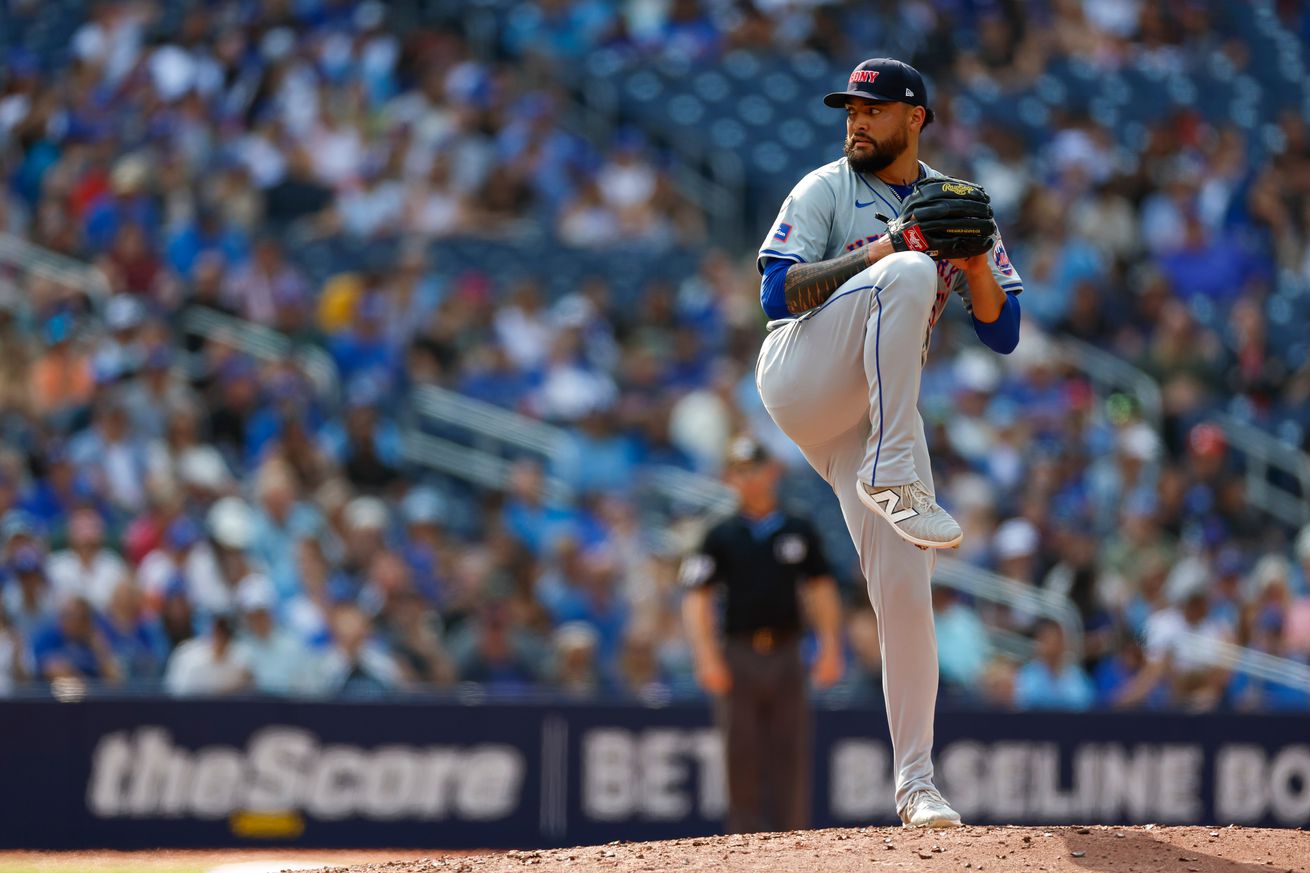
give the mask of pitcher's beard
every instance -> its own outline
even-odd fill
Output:
[[[863,141],[870,144],[871,148],[867,153],[858,151],[854,148],[855,142],[853,137],[848,136],[845,142],[844,153],[852,169],[863,174],[874,174],[884,169],[897,159],[908,146],[908,138],[903,130],[898,136],[883,142]]]

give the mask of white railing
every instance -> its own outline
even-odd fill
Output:
[[[1083,651],[1083,635],[1081,615],[1068,596],[1042,588],[1038,588],[986,571],[955,558],[938,556],[932,581],[976,598],[1007,606],[1020,616],[1054,619],[1064,630],[1067,650],[1076,659],[1081,659]]]
[[[725,516],[735,511],[738,503],[735,493],[717,480],[672,466],[658,466],[648,470],[643,479],[654,491],[669,499],[693,506],[712,516]]]
[[[547,461],[547,465],[562,460],[572,438],[564,429],[443,388],[425,385],[412,391],[412,409],[417,417],[469,432],[476,445],[490,453],[499,448],[532,453]],[[691,511],[712,514],[730,513],[736,506],[736,495],[716,479],[671,467],[658,467],[646,471],[637,485],[645,486],[656,495]]]
[[[0,263],[10,264],[32,274],[66,287],[81,291],[97,303],[111,294],[111,287],[108,279],[102,271],[94,266],[49,250],[9,233],[0,233]]]
[[[490,439],[549,458],[556,457],[568,443],[568,433],[563,429],[437,386],[422,386],[411,391],[411,404],[418,415],[451,423]]]
[[[1247,500],[1263,512],[1289,526],[1298,527],[1310,522],[1310,455],[1262,430],[1226,413],[1215,413],[1208,418],[1222,429],[1230,445],[1245,457],[1245,483]],[[1101,390],[1128,392],[1136,399],[1144,418],[1160,431],[1163,418],[1160,386],[1150,375],[1118,357],[1074,338],[1064,337],[1057,341],[1065,360],[1084,374]],[[1282,487],[1270,479],[1270,473],[1277,473],[1287,480],[1298,483],[1296,490]]]
[[[511,475],[512,462],[489,453],[409,428],[402,433],[401,450],[406,460],[489,489],[504,489]],[[553,477],[547,476],[545,482],[546,496],[553,501],[566,502],[571,499],[571,489],[564,483]]]
[[[994,654],[1004,656],[1017,663],[1026,663],[1035,655],[1035,643],[1034,639],[1021,633],[996,626],[987,627],[989,641]],[[1066,644],[1066,658],[1071,663],[1077,662],[1077,658],[1073,650]]]
[[[320,347],[308,344],[297,344],[285,335],[266,326],[251,322],[204,307],[191,306],[182,313],[182,327],[185,332],[227,344],[254,358],[271,362],[278,362],[293,358],[311,380],[319,394],[334,401],[339,398],[339,378],[335,364],[330,356]]]
[[[1217,640],[1188,630],[1181,635],[1182,647],[1189,659],[1275,683],[1305,692],[1310,693],[1310,666],[1293,660],[1269,654],[1255,649]]]
[[[1073,337],[1059,337],[1056,343],[1067,362],[1073,365],[1103,392],[1118,392],[1130,394],[1136,401],[1144,419],[1159,432],[1163,421],[1163,406],[1160,386],[1151,376],[1121,358]]]
[[[512,463],[499,455],[501,449],[530,453],[547,462],[547,469],[567,451],[570,439],[567,430],[437,386],[424,386],[411,391],[410,410],[417,421],[436,422],[471,434],[474,446],[467,446],[411,428],[404,431],[402,449],[409,460],[486,487],[501,488],[507,484]],[[272,329],[208,309],[194,307],[184,312],[184,330],[229,344],[254,357],[277,362],[295,354],[318,388],[337,392],[337,378],[332,360],[316,347],[297,348],[288,337]],[[673,467],[659,467],[648,470],[640,481],[655,494],[688,511],[716,515],[730,513],[736,506],[736,496],[719,481]],[[567,482],[548,476],[546,490],[553,499],[569,502],[573,496]]]
[[[1221,413],[1211,417],[1221,427],[1229,443],[1245,456],[1245,485],[1247,500],[1290,526],[1297,527],[1310,522],[1310,455],[1260,429],[1227,414]],[[1299,492],[1276,486],[1269,478],[1272,471],[1297,484]]]

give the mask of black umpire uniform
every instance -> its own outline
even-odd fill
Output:
[[[839,624],[836,590],[818,538],[809,521],[782,513],[775,504],[776,468],[754,441],[739,439],[729,448],[729,478],[742,497],[742,511],[709,529],[699,550],[685,560],[680,576],[685,590],[684,615],[702,683],[716,698],[715,718],[724,737],[728,785],[728,831],[737,833],[799,829],[809,827],[811,750],[806,670],[800,653],[803,591],[816,583],[828,589],[831,605],[829,624]],[[711,595],[722,592],[721,649],[713,628]],[[828,634],[840,665],[836,626]]]

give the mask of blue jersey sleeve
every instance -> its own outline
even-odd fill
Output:
[[[766,262],[761,283],[761,306],[770,319],[782,319],[793,317],[785,302],[785,276],[793,262],[782,258],[769,258]]]
[[[1016,348],[1019,339],[1021,312],[1018,296],[1015,292],[1006,292],[1006,299],[996,320],[989,323],[980,322],[976,317],[972,317],[975,331],[982,342],[998,353],[1008,355]]]

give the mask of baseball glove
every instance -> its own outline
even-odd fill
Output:
[[[937,260],[967,258],[988,252],[994,244],[997,231],[988,195],[980,185],[948,177],[935,177],[921,181],[903,203],[900,215],[888,222],[887,232],[895,251],[920,251]]]

